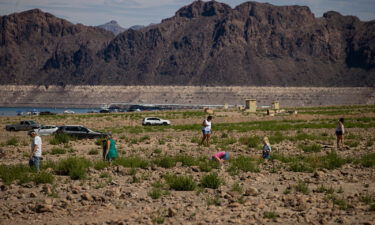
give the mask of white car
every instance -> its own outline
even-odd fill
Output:
[[[34,129],[35,132],[40,135],[50,135],[57,131],[58,129],[58,127],[54,125],[42,125],[40,128],[36,129]]]
[[[169,125],[171,124],[169,120],[166,120],[154,117],[147,117],[143,119],[142,124],[142,125],[146,126],[147,125]]]
[[[62,113],[65,114],[75,114],[75,112],[71,110],[66,110]]]

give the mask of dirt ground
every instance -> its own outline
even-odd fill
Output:
[[[334,131],[336,119],[342,116],[346,118],[375,118],[374,113],[343,114],[339,115],[307,114],[266,116],[262,114],[248,114],[235,111],[215,112],[213,123],[213,137],[211,146],[199,146],[196,141],[201,139],[201,130],[179,130],[172,127],[201,123],[205,116],[181,116],[177,114],[169,117],[173,126],[155,131],[130,132],[130,127],[140,127],[142,115],[131,117],[114,115],[81,117],[77,115],[59,117],[0,117],[0,127],[24,119],[32,119],[42,124],[80,124],[94,130],[108,131],[114,128],[124,129],[113,133],[121,157],[139,156],[150,161],[165,156],[185,155],[210,158],[213,154],[221,149],[231,152],[231,157],[248,156],[259,161],[259,172],[240,172],[233,174],[229,171],[230,162],[226,162],[223,167],[207,172],[202,171],[198,166],[184,166],[177,162],[172,168],[165,168],[155,165],[134,169],[113,165],[100,170],[89,167],[86,179],[73,180],[68,176],[54,174],[55,180],[53,184],[20,183],[15,181],[9,185],[0,180],[0,224],[8,225],[17,224],[185,224],[375,224],[375,166],[366,167],[358,163],[346,163],[335,169],[318,168],[307,172],[293,172],[286,163],[277,160],[269,161],[261,159],[261,145],[252,148],[239,142],[241,137],[266,136],[271,137],[277,135],[275,130],[227,131],[215,131],[215,125],[226,123],[231,124],[259,121],[296,121],[309,123],[313,121],[332,121],[332,127],[324,128],[302,128],[298,130],[280,130],[283,136],[294,137],[301,133],[325,137],[317,140],[284,140],[279,143],[271,143],[274,153],[291,156],[302,155],[313,155],[322,156],[336,150]],[[101,159],[101,147],[91,139],[71,141],[67,144],[53,145],[49,143],[51,136],[43,136],[43,163],[50,161],[58,161],[71,156],[82,156],[93,162]],[[163,187],[164,194],[154,200],[150,195],[155,182],[163,182],[165,174],[189,175],[198,183],[205,175],[216,172],[224,182],[218,189],[200,187],[193,191],[178,191]],[[30,140],[25,131],[17,132],[7,132],[3,128],[0,132],[1,149],[6,153],[0,160],[0,165],[27,164],[30,150]],[[360,159],[363,155],[375,153],[374,136],[375,129],[369,121],[370,126],[347,128],[348,135],[352,135],[346,142],[357,143],[336,151],[340,157]],[[322,147],[321,151],[314,153],[303,152],[300,148],[300,144],[305,145],[316,144]],[[58,147],[73,150],[62,154],[51,154],[52,149]],[[223,145],[219,141],[224,138],[234,138],[234,143]],[[15,136],[18,144],[12,145],[5,144]],[[300,185],[307,187],[305,191],[299,189]],[[168,117],[169,113],[161,114]]]

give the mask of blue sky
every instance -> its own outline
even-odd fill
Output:
[[[87,25],[99,25],[115,19],[120,25],[127,28],[133,25],[147,25],[151,23],[158,23],[163,19],[173,16],[176,11],[183,6],[190,4],[193,0],[98,0],[7,0],[0,0],[0,15],[6,15],[15,12],[19,12],[35,8],[37,8],[74,23],[81,23]],[[308,5],[316,17],[320,17],[324,12],[332,10],[337,11],[344,15],[354,15],[366,21],[375,19],[375,0],[270,0],[266,1],[262,0],[258,0],[258,2],[267,2],[276,5]],[[232,8],[246,1],[242,0],[222,0],[218,2],[229,4]]]

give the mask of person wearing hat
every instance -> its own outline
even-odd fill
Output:
[[[115,140],[112,139],[112,135],[110,134],[109,133],[106,137],[106,147],[105,156],[105,160],[107,160],[111,162],[114,159],[118,157],[118,153],[116,148],[116,144]]]
[[[29,136],[32,138],[31,147],[31,152],[29,161],[29,165],[31,168],[35,168],[39,173],[40,167],[40,161],[42,157],[42,141],[41,137],[37,135],[37,133],[33,130],[28,132]]]
[[[215,153],[212,157],[212,159],[213,159],[221,163],[222,163],[226,160],[229,160],[229,152],[217,152],[219,153]]]

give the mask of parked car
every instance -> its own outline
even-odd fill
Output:
[[[147,125],[169,125],[171,124],[169,120],[166,120],[155,117],[147,117],[143,119],[142,124],[142,125],[146,126]]]
[[[43,111],[38,114],[40,115],[55,115],[57,114],[49,111]]]
[[[36,129],[34,129],[35,132],[40,135],[50,135],[54,133],[58,130],[58,127],[54,125],[42,125],[40,128]]]
[[[35,122],[36,121],[28,120],[23,120],[25,121],[20,121],[20,123],[18,124],[10,125],[6,125],[5,129],[8,131],[27,131],[39,128],[41,125]]]
[[[75,114],[75,112],[71,110],[66,110],[62,113],[65,114]]]
[[[93,131],[83,126],[79,125],[65,125],[63,126],[59,126],[56,132],[54,133],[59,134],[66,134],[74,137],[81,138],[101,138],[106,136],[107,134],[105,133]]]

